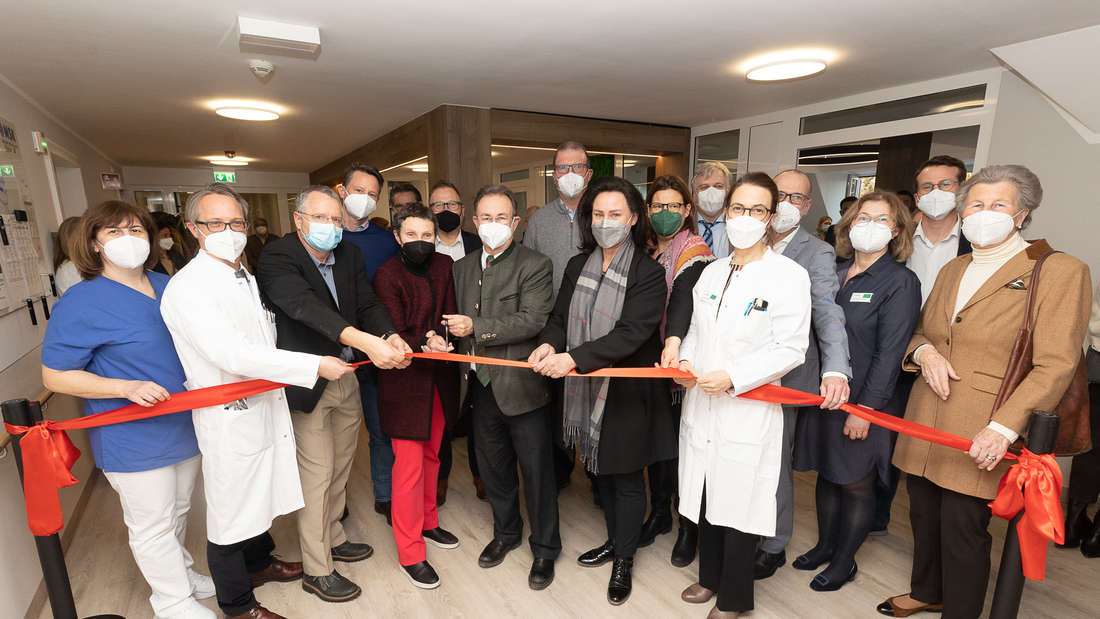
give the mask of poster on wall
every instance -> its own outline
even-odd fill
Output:
[[[100,173],[102,188],[106,190],[121,190],[122,188],[121,176],[119,173],[109,172]]]
[[[43,254],[32,199],[25,176],[26,172],[14,125],[0,117],[0,315],[25,308],[25,298],[37,299],[46,293],[41,274],[49,271],[42,262]]]

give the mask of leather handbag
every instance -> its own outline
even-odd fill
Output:
[[[1069,386],[1054,411],[1060,418],[1054,453],[1058,456],[1072,456],[1091,450],[1091,436],[1089,416],[1089,401],[1085,357],[1083,350],[1080,359],[1075,369]],[[1024,322],[1018,332],[1006,370],[993,407],[994,412],[999,409],[1033,368],[1033,315],[1041,267],[1048,257],[1057,252],[1053,250],[1041,256],[1036,262],[1030,278]]]

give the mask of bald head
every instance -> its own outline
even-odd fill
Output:
[[[780,172],[773,179],[780,193],[780,201],[789,201],[805,216],[810,209],[812,201],[812,185],[809,176],[798,170],[791,169]]]

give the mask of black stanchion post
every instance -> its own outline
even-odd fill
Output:
[[[54,619],[78,619],[59,535],[55,534],[47,536],[34,536],[49,601]],[[4,421],[10,425],[30,426],[43,420],[39,402],[30,402],[24,398],[4,401],[0,407]],[[21,483],[24,476],[20,444],[21,436],[13,436],[11,444]],[[87,619],[124,619],[116,615],[98,615]]]
[[[1010,522],[1001,560],[990,613],[990,619],[1011,619],[1017,617],[1024,584],[1018,534],[1016,527],[1024,513],[1022,509]],[[1057,415],[1046,411],[1033,411],[1029,421],[1027,433],[1027,446],[1030,451],[1039,455],[1051,453],[1054,449],[1058,431],[1059,419]]]

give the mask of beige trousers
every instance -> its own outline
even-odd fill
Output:
[[[356,449],[358,433],[363,422],[358,383],[354,374],[348,374],[336,381],[329,382],[312,413],[291,412],[297,450],[297,459],[304,500],[304,508],[297,512],[298,529],[305,575],[312,576],[330,575],[334,569],[330,550],[348,540],[340,520],[346,501],[346,487]]]

